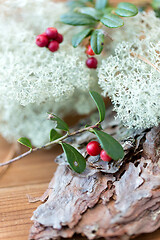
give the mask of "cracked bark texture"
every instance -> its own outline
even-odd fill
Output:
[[[37,208],[32,217],[34,224],[30,231],[29,240],[44,240],[64,238],[70,238],[75,234],[80,234],[90,239],[104,238],[108,240],[116,240],[120,239],[127,240],[140,234],[152,232],[160,227],[160,126],[147,130],[136,131],[128,130],[121,126],[120,122],[114,119],[114,114],[110,109],[107,113],[107,118],[103,125],[103,129],[119,140],[123,146],[125,153],[124,159],[117,162],[107,163],[100,160],[99,156],[95,157],[89,157],[85,150],[86,144],[91,140],[96,138],[92,133],[85,133],[67,140],[73,145],[78,148],[85,157],[87,161],[87,167],[84,173],[80,175],[71,171],[63,154],[57,157],[56,161],[59,165],[54,177],[49,186],[49,193],[48,200]],[[79,127],[89,121],[83,120]]]

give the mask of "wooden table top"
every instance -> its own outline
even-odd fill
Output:
[[[26,195],[28,194],[34,197],[41,196],[46,189],[48,184],[51,179],[56,168],[54,161],[55,156],[59,154],[61,151],[60,147],[55,147],[50,150],[46,150],[34,153],[20,161],[13,164],[9,166],[7,170],[0,176],[0,240],[26,240],[32,223],[30,219],[34,210],[36,209],[40,202],[36,203],[29,203]],[[5,158],[8,152],[11,147],[5,140],[0,137],[0,161]],[[160,240],[160,229],[154,233],[150,234],[146,234],[135,239],[137,240]],[[73,239],[78,239],[74,237]]]

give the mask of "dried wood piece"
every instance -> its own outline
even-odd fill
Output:
[[[76,225],[81,218],[83,213],[88,209],[86,208],[91,208],[98,202],[100,194],[107,188],[107,182],[115,178],[112,176],[104,176],[98,172],[93,175],[88,177],[83,177],[79,178],[79,176],[74,176],[70,170],[65,166],[59,166],[57,170],[55,175],[55,179],[54,183],[52,187],[52,192],[49,197],[46,203],[38,207],[33,216],[31,220],[37,221],[43,225],[47,224],[47,226],[51,226],[56,229],[60,229],[67,224],[71,229]],[[55,201],[52,200],[55,199]]]
[[[74,174],[65,163],[59,166],[55,175],[51,191],[49,195],[49,199],[45,203],[38,207],[33,216],[34,224],[31,229],[29,239],[41,240],[65,238],[70,238],[76,233],[84,235],[89,239],[93,239],[103,237],[109,240],[128,239],[142,233],[152,232],[160,227],[160,137],[160,126],[149,131],[137,132],[132,133],[120,141],[124,144],[126,151],[125,159],[113,174],[107,173],[102,173],[103,169],[93,164],[92,168],[88,163],[86,172],[82,175]],[[112,130],[116,128],[123,136],[127,133],[119,130],[123,129],[117,125],[113,128],[110,120],[110,126],[106,127],[116,137],[116,133]],[[77,145],[85,155],[83,141]],[[60,164],[65,157],[62,154]],[[113,170],[113,166],[109,167]]]

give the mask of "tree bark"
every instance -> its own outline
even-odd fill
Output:
[[[86,144],[96,137],[90,133],[86,133],[68,140],[81,151],[86,158],[87,162],[87,168],[83,174],[79,175],[71,171],[63,154],[57,157],[56,161],[59,165],[49,187],[50,188],[48,199],[44,204],[40,205],[34,213],[32,219],[35,222],[31,229],[29,239],[40,240],[66,238],[70,238],[75,234],[80,234],[90,239],[94,239],[102,237],[109,240],[129,239],[143,233],[153,232],[160,227],[160,126],[145,130],[138,131],[136,130],[128,130],[121,126],[120,122],[114,119],[114,115],[112,111],[107,112],[107,118],[103,125],[103,129],[108,133],[112,135],[120,141],[125,151],[125,155],[124,159],[117,162],[106,163],[100,160],[99,157],[89,157],[86,153]]]

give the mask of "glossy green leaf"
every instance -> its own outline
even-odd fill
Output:
[[[101,146],[113,160],[118,160],[123,158],[124,156],[124,151],[122,147],[118,141],[113,138],[113,137],[106,133],[102,131],[95,129],[93,129],[93,130],[97,137],[101,145]]]
[[[104,34],[103,30],[99,29],[95,30],[94,30],[93,34],[92,32],[90,43],[91,43],[91,47],[95,54],[100,54],[102,52],[104,44]]]
[[[68,13],[61,16],[61,22],[63,22],[63,23],[75,26],[90,25],[94,25],[96,24],[96,20],[93,18],[87,15],[85,15],[80,13],[70,12],[72,13]]]
[[[89,28],[87,29],[86,29],[73,36],[72,41],[73,48],[74,46],[76,48],[83,40],[84,39],[90,35],[93,30],[93,28]]]
[[[85,170],[86,166],[86,162],[85,158],[81,155],[82,154],[75,149],[75,148],[70,145],[66,143],[61,143],[63,149],[66,155],[67,159],[68,162],[70,166],[74,171],[78,173],[81,173]]]
[[[55,129],[51,129],[50,134],[50,142],[51,142],[61,137],[62,137],[62,135],[58,133]]]
[[[124,23],[122,19],[119,17],[113,14],[108,14],[104,15],[102,19],[100,21],[106,26],[110,28],[115,28],[123,26]]]
[[[95,7],[97,9],[103,9],[107,6],[108,0],[96,0]]]
[[[32,145],[29,139],[24,137],[22,137],[17,140],[17,141],[23,145],[30,148],[31,149],[32,149]]]
[[[101,11],[94,8],[88,7],[82,7],[84,8],[80,8],[76,9],[76,11],[82,14],[84,14],[92,17],[96,20],[100,20],[100,19],[103,15],[103,13]]]
[[[89,92],[92,98],[96,104],[98,109],[99,113],[100,122],[104,121],[105,117],[105,105],[103,99],[100,94],[94,91],[91,91]]]
[[[137,15],[138,11],[137,7],[133,4],[125,2],[120,2],[122,3],[119,3],[116,10],[115,11],[116,14],[123,17],[131,17]]]
[[[57,123],[57,124],[56,128],[59,129],[63,130],[64,131],[69,131],[69,127],[68,127],[67,123],[65,123],[62,119],[58,117],[54,114],[50,114],[52,115],[49,117],[50,120],[58,122]]]

